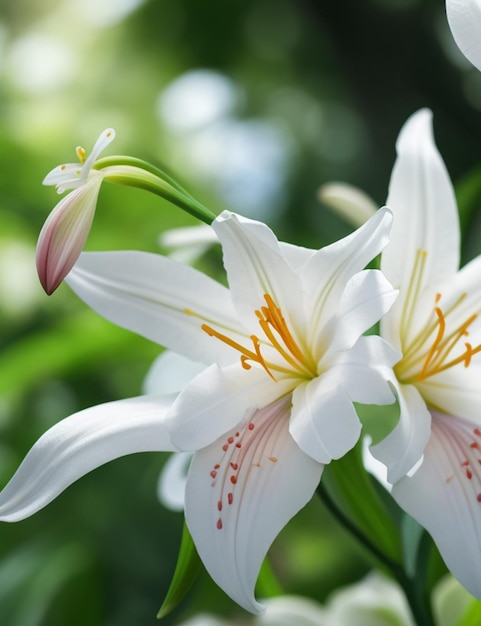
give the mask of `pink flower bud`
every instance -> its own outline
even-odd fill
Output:
[[[92,173],[88,181],[60,200],[47,219],[40,233],[37,245],[36,263],[40,282],[48,295],[52,294],[57,288],[76,262],[84,246],[90,230],[95,212],[99,192],[103,177],[100,173]]]

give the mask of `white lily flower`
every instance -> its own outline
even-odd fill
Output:
[[[455,41],[461,51],[472,64],[479,70],[481,70],[481,0],[446,0],[446,10],[449,25]]]
[[[460,234],[455,196],[449,177],[432,135],[432,113],[422,109],[408,120],[401,132],[397,144],[398,155],[391,178],[388,203],[394,214],[394,224],[390,243],[382,254],[381,268],[392,284],[400,289],[400,295],[392,309],[381,321],[381,336],[402,352],[403,357],[394,367],[396,378],[392,382],[399,399],[400,416],[398,425],[386,439],[372,449],[374,455],[388,466],[388,481],[394,484],[392,494],[401,506],[430,532],[450,570],[473,595],[481,597],[481,363],[479,356],[481,349],[481,256],[459,269]]]
[[[59,194],[72,189],[54,208],[47,219],[39,235],[37,246],[37,269],[40,281],[48,295],[54,292],[71,269],[80,255],[90,231],[96,208],[98,196],[104,176],[101,172],[91,168],[102,151],[111,143],[115,136],[114,129],[106,129],[99,137],[89,157],[81,146],[77,148],[79,163],[70,163],[57,166],[44,178],[43,185],[56,185]]]
[[[155,429],[150,418],[155,399],[94,407],[53,427],[32,449],[14,477],[0,494],[0,520],[19,520],[41,508],[77,478],[111,458],[125,454],[139,449],[196,451],[186,481],[185,518],[202,561],[216,583],[243,608],[257,614],[264,608],[253,597],[256,579],[265,554],[280,530],[311,498],[319,482],[324,465],[348,452],[359,439],[361,427],[352,402],[386,404],[394,401],[386,371],[400,356],[377,336],[362,336],[390,307],[397,295],[380,271],[361,269],[387,245],[391,211],[382,208],[372,219],[348,237],[318,251],[280,243],[266,225],[224,211],[212,224],[222,245],[229,289],[194,269],[158,255],[138,252],[83,253],[66,280],[75,292],[104,317],[195,361],[202,361],[207,367],[183,389],[168,410],[160,398]],[[128,419],[115,421],[112,415],[117,406]],[[89,414],[95,415],[96,432],[89,429]],[[132,436],[138,422],[143,429],[142,435]]]

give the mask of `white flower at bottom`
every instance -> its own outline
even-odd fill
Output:
[[[358,441],[361,427],[352,402],[381,404],[393,402],[394,396],[387,382],[389,367],[400,356],[378,337],[362,336],[391,306],[397,294],[378,270],[362,270],[386,245],[391,222],[391,211],[382,209],[353,234],[323,249],[314,251],[279,242],[266,225],[224,211],[212,224],[223,248],[229,289],[192,268],[161,256],[139,252],[83,253],[67,280],[74,291],[103,316],[207,367],[184,388],[169,407],[165,399],[148,398],[101,405],[72,416],[52,428],[35,445],[0,496],[0,519],[7,521],[22,519],[45,505],[81,475],[112,458],[142,449],[195,451],[186,486],[185,519],[204,565],[218,585],[245,609],[258,614],[263,609],[253,596],[257,575],[268,548],[280,530],[313,496],[325,464],[349,451]],[[123,418],[114,420],[117,409]]]

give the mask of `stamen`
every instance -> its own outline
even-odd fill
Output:
[[[420,381],[446,370],[456,365],[463,363],[466,368],[471,364],[472,358],[475,354],[481,352],[481,344],[473,348],[470,342],[464,342],[464,351],[456,357],[449,359],[449,356],[462,337],[469,335],[468,329],[477,317],[476,313],[472,315],[463,323],[453,331],[445,336],[447,326],[446,317],[464,298],[466,294],[463,294],[449,310],[445,315],[439,306],[435,306],[434,311],[437,318],[436,325],[438,326],[435,338],[433,343],[427,354],[424,358],[424,363],[421,372],[418,377],[419,382]],[[441,294],[436,294],[435,300],[435,304],[438,304],[441,298]]]
[[[208,335],[220,340],[241,353],[240,361],[243,368],[247,370],[252,368],[251,362],[258,363],[275,382],[276,380],[273,371],[292,375],[292,370],[304,377],[315,377],[317,373],[316,366],[309,354],[302,350],[294,338],[280,309],[269,294],[265,294],[264,299],[267,306],[263,306],[254,312],[267,341],[262,342],[257,335],[251,335],[252,349],[247,348],[204,322],[201,327]],[[278,364],[266,361],[261,351],[261,345],[268,345],[277,351],[287,364],[288,368]],[[184,312],[189,315],[197,315],[191,310],[186,308]]]
[[[202,324],[201,328],[210,336],[212,336],[222,341],[242,353],[241,362],[243,368],[248,370],[252,367],[247,361],[251,360],[260,364],[271,378],[275,381],[275,379],[260,352],[259,342],[257,337],[253,335],[251,338],[256,351],[253,352],[221,333],[212,328],[206,324]]]
[[[81,164],[85,163],[87,156],[86,150],[83,147],[79,146],[76,149],[76,154]]]

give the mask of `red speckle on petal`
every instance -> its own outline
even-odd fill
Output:
[[[238,464],[236,463],[231,462],[230,464],[232,469],[235,470],[239,469],[238,468]]]
[[[222,511],[222,502],[219,500],[217,504],[218,511]]]
[[[234,475],[230,477],[230,480],[232,484],[236,484],[237,482],[237,477]]]
[[[235,434],[235,437],[239,437],[240,435],[239,431],[238,433],[237,431]]]
[[[481,451],[481,445],[476,441],[475,441],[471,443],[470,446],[473,449],[477,449],[475,450]]]
[[[234,438],[233,437],[229,437],[227,441],[228,441],[229,444],[232,444],[234,442]]]
[[[481,429],[477,427],[473,429],[473,431],[476,436],[481,437]]]
[[[481,493],[478,493],[477,496],[477,500],[480,504],[481,502]]]
[[[217,529],[221,530],[223,527],[222,521],[220,517],[217,522]]]
[[[214,467],[215,470],[217,470],[221,467],[220,466],[219,464],[215,464]]]
[[[235,445],[237,446],[235,447],[240,449],[242,447],[241,444],[242,443],[238,443]]]
[[[467,460],[465,460],[462,464],[461,462],[461,467],[465,467],[469,465],[471,463]]]
[[[250,423],[249,422],[248,429],[252,431],[255,427],[256,426],[252,423]]]
[[[228,449],[228,445],[227,443],[222,446],[222,449],[225,453]]]
[[[228,493],[228,504],[231,505],[232,505],[233,501],[233,493]]]
[[[216,478],[217,474],[218,473],[214,470],[213,469],[210,473],[210,476],[214,479]]]
[[[472,473],[468,468],[466,471],[466,476],[468,479],[472,479]]]

